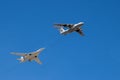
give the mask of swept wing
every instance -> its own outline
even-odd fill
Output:
[[[34,59],[37,63],[42,64],[42,63],[39,59],[38,57]]]
[[[82,33],[82,29],[79,29],[75,31],[77,32],[82,36],[84,36],[83,31]]]
[[[11,54],[19,56],[26,56],[27,54],[26,53],[22,53],[12,52]]]
[[[69,27],[70,28],[74,26],[74,24],[53,24],[56,26],[60,26]]]
[[[45,48],[41,48],[37,50],[37,51],[29,53],[30,54],[35,55],[36,56],[42,52]]]

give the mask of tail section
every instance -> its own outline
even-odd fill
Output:
[[[25,61],[23,57],[16,59],[20,61],[20,63]]]
[[[63,34],[66,30],[65,31],[63,27],[59,27],[61,28],[58,28],[61,34]]]
[[[19,58],[16,60],[20,61],[20,63],[24,62]]]

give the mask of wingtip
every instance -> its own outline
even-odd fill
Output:
[[[80,36],[84,37],[85,35],[84,34],[80,34]]]
[[[54,27],[56,28],[58,25],[57,24],[53,24]]]
[[[58,26],[58,24],[54,24],[54,28],[58,28],[58,29],[63,26]]]
[[[56,23],[52,25],[56,26],[59,24]]]
[[[39,49],[44,50],[46,48],[41,48]]]
[[[14,54],[16,52],[10,52],[10,54]]]
[[[41,62],[39,63],[37,63],[41,65],[43,63]]]

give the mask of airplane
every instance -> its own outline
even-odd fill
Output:
[[[65,35],[75,31],[78,32],[81,36],[85,36],[84,35],[82,31],[81,27],[84,23],[85,22],[80,22],[76,24],[55,24],[53,25],[57,26],[58,30],[59,28],[60,34],[61,34]],[[64,27],[69,28],[65,30],[64,28],[66,28]]]
[[[43,63],[39,60],[38,55],[46,48],[41,48],[37,50],[38,51],[27,53],[20,53],[12,52],[11,54],[19,56],[22,56],[18,59],[16,59],[20,61],[20,63],[27,61],[31,61],[35,60],[37,63],[41,64]]]

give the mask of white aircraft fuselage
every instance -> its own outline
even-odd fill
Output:
[[[37,56],[30,54],[26,54],[26,56],[21,56],[18,60],[22,61],[20,62],[31,61],[38,57],[39,56]]]
[[[76,24],[75,24],[70,28],[66,30],[65,29],[62,33],[61,31],[61,34],[65,35],[69,33],[73,32],[79,29],[84,23],[85,22],[80,22]]]

